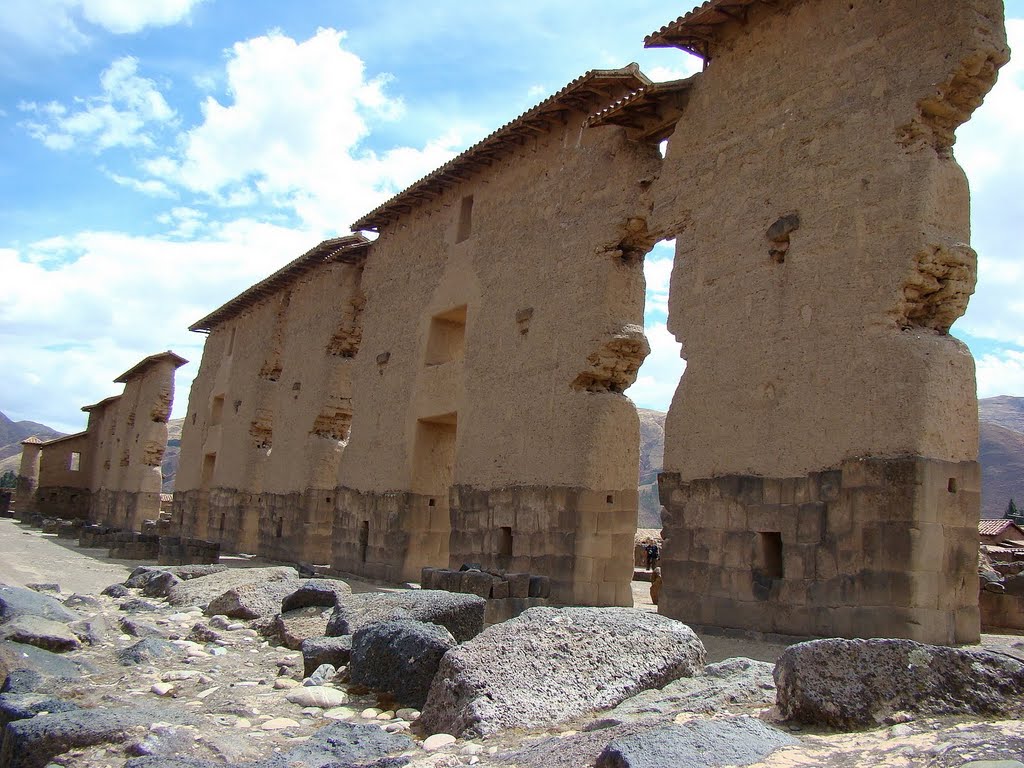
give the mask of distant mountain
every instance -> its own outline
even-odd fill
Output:
[[[32,436],[36,436],[45,441],[59,437],[65,434],[45,425],[30,421],[21,421],[15,422],[0,411],[0,474],[12,469],[16,474],[20,467],[21,441]]]
[[[638,490],[639,494],[638,528],[661,528],[661,504],[658,496],[657,477],[663,466],[664,454],[664,428],[666,413],[653,410],[637,408],[640,424],[640,453]]]
[[[1024,397],[1001,396],[979,400],[980,443],[979,460],[982,465],[982,518],[1002,518],[1011,497],[1015,500],[1019,508],[1024,502]]]
[[[182,426],[185,419],[170,419],[168,423],[168,442],[161,467],[163,480],[161,490],[165,493],[173,493],[179,461]]]

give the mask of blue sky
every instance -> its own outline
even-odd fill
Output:
[[[187,332],[186,326],[325,237],[341,234],[360,215],[590,68],[617,67],[636,60],[653,79],[670,79],[694,72],[700,63],[678,50],[643,50],[642,37],[688,10],[692,3],[590,1],[585,8],[569,0],[475,3],[455,2],[205,0],[5,0],[0,6],[0,268],[7,290],[0,305],[0,342],[5,370],[0,386],[0,409],[12,418],[37,420],[68,431],[83,428],[82,406],[119,391],[112,379],[146,355],[169,347],[193,361],[179,371],[175,415],[183,414],[205,337]],[[955,152],[972,180],[974,246],[980,255],[978,291],[953,331],[970,345],[978,363],[979,395],[1024,394],[1024,216],[1020,180],[1024,174],[1024,66],[1012,61],[975,119],[959,131]],[[682,369],[678,346],[664,328],[671,246],[661,243],[647,258],[648,308],[646,324],[653,351],[630,394],[640,406],[666,409]],[[1007,2],[1011,44],[1024,50],[1024,0]]]

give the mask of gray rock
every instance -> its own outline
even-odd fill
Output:
[[[517,618],[489,627],[476,638],[449,651],[443,658],[418,722],[429,732],[442,732],[457,735],[487,735],[503,729],[543,727],[614,705],[643,690],[662,687],[678,678],[700,673],[705,657],[704,646],[688,626],[666,617],[622,608],[537,608],[529,609]]]
[[[787,719],[845,729],[877,725],[896,712],[907,712],[919,715],[969,714],[982,716],[1011,714],[1021,712],[1024,689],[1024,662],[1001,654],[928,645],[906,640],[884,639],[860,640],[825,639],[796,644],[786,649],[777,663],[774,672],[779,710]]]
[[[42,712],[59,712],[70,711],[79,708],[76,704],[46,694],[26,693],[5,693],[0,695],[0,734],[7,724],[14,721],[31,718]]]
[[[769,726],[755,718],[744,716],[733,718],[696,719],[684,723],[665,725],[609,742],[594,764],[595,768],[699,768],[719,766],[740,766],[758,762],[778,748],[799,743],[793,737]]]
[[[204,564],[196,564],[194,565],[166,566],[138,566],[124,583],[126,587],[143,590],[152,579],[160,578],[162,574],[169,574],[177,579],[182,581],[211,575],[227,571],[228,567],[224,565]]]
[[[120,617],[119,624],[120,629],[126,634],[131,636],[140,638],[151,637],[166,638],[167,636],[165,632],[154,625],[128,616]]]
[[[67,626],[81,641],[90,645],[98,645],[106,641],[108,635],[109,627],[105,618],[101,615],[98,615],[93,618],[79,621],[72,622]]]
[[[222,615],[234,618],[251,620],[259,617],[276,615],[279,611],[283,598],[294,591],[298,582],[292,578],[264,583],[244,584],[230,589],[210,601],[205,610],[206,616]]]
[[[0,639],[31,645],[53,652],[61,653],[77,649],[82,643],[66,624],[32,615],[21,615],[0,625]]]
[[[341,600],[351,595],[351,588],[346,582],[330,579],[318,579],[307,582],[293,592],[283,598],[280,608],[282,614],[302,608],[312,607],[335,608]]]
[[[297,582],[297,573],[294,568],[283,566],[276,567],[228,569],[214,573],[185,580],[171,589],[167,597],[169,603],[176,606],[207,606],[211,601],[232,589],[252,584],[260,585],[286,580]],[[275,607],[270,613],[277,613],[279,609]]]
[[[292,650],[299,650],[306,639],[324,636],[330,615],[323,607],[315,606],[293,610],[276,616],[273,635],[286,647]]]
[[[746,658],[733,658],[705,666],[703,674],[674,681],[660,689],[647,690],[627,699],[607,713],[607,717],[622,721],[652,715],[672,715],[682,712],[713,714],[724,710],[735,712],[740,709],[759,710],[770,707],[775,702],[774,665]]]
[[[51,759],[72,749],[100,744],[123,742],[136,729],[145,727],[157,720],[167,721],[175,716],[168,709],[157,713],[136,706],[106,709],[85,709],[41,715],[10,723],[6,728],[0,752],[0,765],[4,768],[44,768]]]
[[[172,589],[183,580],[171,572],[162,571],[156,573],[150,578],[146,582],[141,590],[144,595],[151,597],[167,597]]]
[[[337,673],[337,669],[333,664],[326,663],[319,666],[309,675],[303,681],[303,686],[315,687],[323,685],[334,678]]]
[[[363,627],[374,623],[403,619],[439,624],[447,629],[459,643],[474,637],[482,631],[486,601],[476,595],[460,594],[436,590],[411,590],[391,593],[361,593],[345,597],[341,605],[336,608],[327,627],[327,636],[338,636],[350,634]]]
[[[130,591],[121,584],[119,582],[108,586],[102,590],[101,594],[108,597],[115,598],[121,598],[130,595]]]
[[[310,638],[302,642],[301,646],[304,668],[304,676],[308,677],[320,666],[324,664],[330,664],[337,668],[349,663],[352,645],[352,635],[347,635],[339,637]]]
[[[408,758],[396,757],[414,746],[412,739],[403,735],[387,733],[376,726],[338,721],[317,731],[305,742],[290,750],[253,764],[252,768],[395,768],[408,764]]]
[[[145,638],[130,646],[116,652],[115,656],[120,664],[125,666],[154,661],[177,655],[177,648],[168,641],[157,638]]]
[[[0,585],[0,624],[5,623],[22,616],[32,616],[63,623],[68,623],[81,617],[69,610],[59,601],[48,595],[41,594],[32,590],[4,585]]]
[[[156,612],[160,610],[160,607],[152,603],[138,598],[130,598],[120,604],[119,609],[127,613]]]
[[[25,585],[27,588],[37,592],[60,594],[61,589],[58,583],[29,583]]]
[[[73,593],[64,600],[64,606],[71,609],[82,608],[86,608],[92,610],[98,610],[102,607],[100,601],[89,595]]]
[[[348,673],[352,682],[390,695],[401,707],[422,708],[444,654],[457,644],[448,629],[435,624],[405,620],[399,620],[370,625],[354,632]]]
[[[23,686],[37,675],[44,681],[59,680],[63,681],[77,679],[83,671],[92,671],[91,666],[83,662],[59,655],[30,645],[0,641],[0,672],[6,669],[9,674],[7,681],[0,688],[1,692],[32,692],[35,688],[17,687],[12,684],[12,680],[20,670],[35,674],[22,676],[18,681],[19,686]]]

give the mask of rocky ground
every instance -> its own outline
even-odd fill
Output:
[[[674,766],[1014,766],[1024,759],[1024,664],[1016,636],[986,636],[984,648],[950,651],[898,641],[874,642],[827,641],[793,646],[694,634],[684,625],[640,609],[539,609],[482,631],[482,601],[472,596],[413,590],[379,592],[363,581],[303,580],[291,569],[238,560],[219,574],[193,568],[135,572],[136,563],[116,563],[6,519],[0,524],[0,614],[0,726],[4,726],[0,768],[44,768],[48,766],[200,768],[227,765],[273,768],[480,766],[639,768]],[[763,659],[724,657],[736,649]]]

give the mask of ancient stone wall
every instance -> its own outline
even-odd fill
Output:
[[[44,516],[72,519],[85,519],[88,515],[90,499],[89,469],[90,465],[90,437],[86,431],[42,443],[40,449],[38,482],[32,504],[33,511]]]
[[[662,503],[668,508],[661,612],[686,620],[801,634],[898,635],[936,642],[972,642],[978,637],[976,577],[962,546],[977,522],[977,418],[973,360],[964,345],[946,333],[973,291],[977,259],[970,247],[967,179],[951,155],[952,132],[980,102],[1007,55],[998,0],[881,0],[806,0],[751,8],[746,23],[717,26],[710,64],[696,80],[653,193],[656,203],[651,228],[678,239],[671,288],[669,327],[681,344],[688,364],[667,418]],[[875,483],[850,479],[859,457],[867,457]],[[774,554],[768,578],[756,556],[758,537]],[[813,489],[834,475],[836,499],[816,497]],[[714,600],[696,600],[705,583]]]
[[[282,282],[272,293],[239,302],[238,308],[213,314],[200,370],[192,388],[182,436],[181,462],[176,481],[174,516],[187,535],[221,542],[226,548],[281,559],[329,563],[334,489],[339,461],[347,442],[351,412],[350,368],[360,342],[363,298],[360,292],[361,257],[316,262],[310,271],[302,271],[319,252],[313,249],[305,262],[298,260],[280,273]],[[350,238],[318,245],[326,255],[346,245],[362,249],[366,241]]]
[[[619,128],[582,129],[589,111],[567,108],[565,118],[494,161],[490,167],[402,217],[400,224],[384,226],[372,247],[362,282],[366,300],[362,349],[353,366],[353,435],[341,464],[333,565],[338,569],[399,580],[417,580],[422,567],[478,562],[490,567],[508,566],[553,577],[555,598],[568,602],[630,605],[631,543],[635,527],[638,424],[634,407],[621,391],[631,383],[648,349],[643,333],[643,254],[653,243],[642,238],[650,205],[643,187],[660,165],[657,148],[628,142]]]

